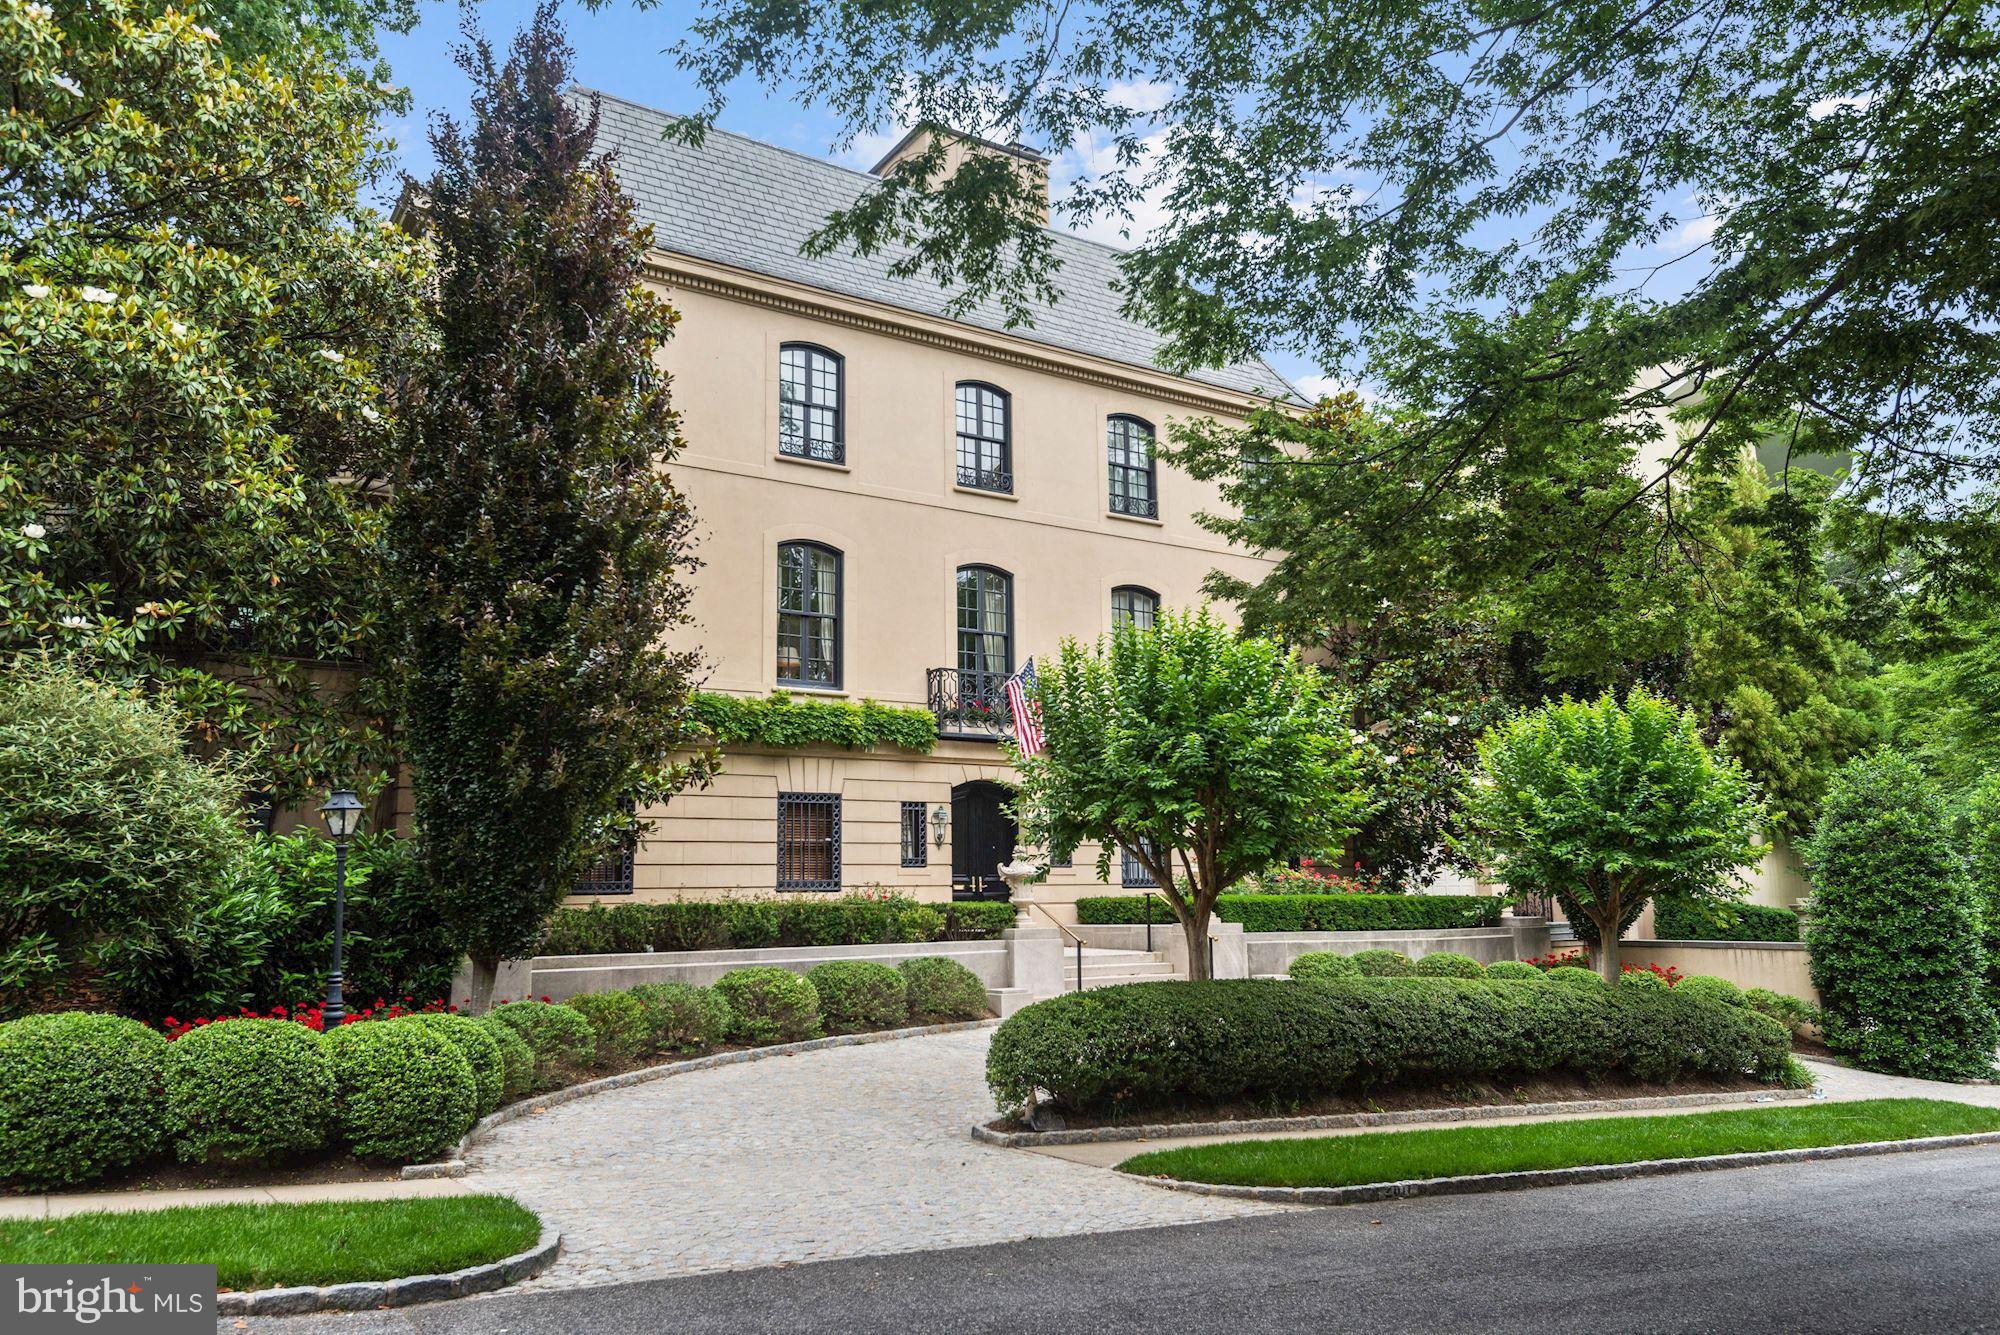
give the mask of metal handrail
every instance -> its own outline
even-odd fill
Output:
[[[1151,904],[1155,899],[1171,904],[1157,887],[1133,887],[1147,903],[1145,922],[1146,934],[1146,949],[1150,954],[1154,949],[1152,929],[1153,923]],[[1216,936],[1211,922],[1205,938],[1207,943],[1209,959],[1209,978],[1214,979],[1214,953]]]
[[[1072,932],[1041,905],[1031,900],[1015,901],[1033,910],[1041,912],[1051,925],[1074,943],[1075,951],[1076,983],[1075,991],[1083,991],[1083,956],[1084,940],[1077,934]]]

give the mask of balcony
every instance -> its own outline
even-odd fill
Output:
[[[997,741],[1011,735],[1011,716],[1004,689],[1006,674],[948,668],[934,668],[927,671],[927,705],[936,718],[939,736],[944,739]]]

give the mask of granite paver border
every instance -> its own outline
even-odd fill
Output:
[[[1333,1187],[1283,1188],[1189,1182],[1116,1170],[1121,1176],[1172,1191],[1268,1203],[1315,1206],[1350,1205],[1426,1196],[1472,1194],[1793,1163],[2000,1144],[2000,1132],[1982,1133],[1676,1159],[1459,1176]]]
[[[405,1179],[463,1176],[467,1170],[464,1155],[498,1127],[570,1102],[619,1089],[699,1071],[828,1049],[974,1030],[999,1025],[999,1019],[985,1019],[843,1035],[747,1049],[634,1070],[520,1099],[478,1121],[463,1137],[448,1160],[405,1166],[400,1173]]]
[[[459,1298],[490,1292],[540,1275],[554,1263],[561,1249],[561,1234],[545,1226],[534,1248],[499,1260],[447,1273],[409,1276],[389,1280],[221,1293],[217,1295],[217,1316],[285,1316],[328,1311],[358,1311]]]
[[[1509,1117],[1538,1117],[1712,1106],[1812,1098],[1813,1090],[1757,1089],[1750,1090],[1499,1105],[1476,1105],[1192,1123],[1117,1126],[1043,1132],[1003,1132],[981,1122],[970,1129],[973,1139],[1006,1148],[1037,1148],[1110,1142],[1243,1135],[1473,1121]]]

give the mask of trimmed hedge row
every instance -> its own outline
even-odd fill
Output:
[[[1069,1111],[1105,1116],[1161,1107],[1290,1102],[1399,1084],[1429,1086],[1560,1073],[1589,1077],[1620,1075],[1651,1083],[1698,1077],[1784,1079],[1791,1048],[1782,1025],[1756,1012],[1703,995],[1679,996],[1675,990],[1415,977],[1302,984],[1280,979],[1141,984],[1072,993],[1027,1007],[999,1026],[989,1051],[987,1079],[1002,1113],[1019,1114],[1040,1090]]]
[[[1358,894],[1295,895],[1225,894],[1217,898],[1214,915],[1223,922],[1242,923],[1246,932],[1429,930],[1497,926],[1505,903],[1494,897],[1429,895]],[[1154,923],[1173,921],[1170,911],[1151,896],[1099,896],[1077,900],[1078,922],[1088,925],[1144,923],[1149,907]]]
[[[1654,938],[1661,940],[1796,942],[1801,939],[1800,918],[1792,909],[1750,904],[1694,906],[1660,898],[1654,905]]]
[[[851,895],[834,898],[781,898],[761,900],[680,901],[564,908],[554,914],[536,953],[546,956],[753,948],[926,942],[944,939],[989,939],[1015,924],[1016,909],[1009,903],[957,903],[930,906],[902,896],[878,897]]]

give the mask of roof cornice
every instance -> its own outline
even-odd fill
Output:
[[[1182,405],[1202,412],[1241,416],[1258,407],[1281,403],[1273,398],[1232,391],[1176,375],[1035,342],[1030,339],[841,294],[797,282],[656,248],[647,256],[647,273],[665,284],[939,348]]]

